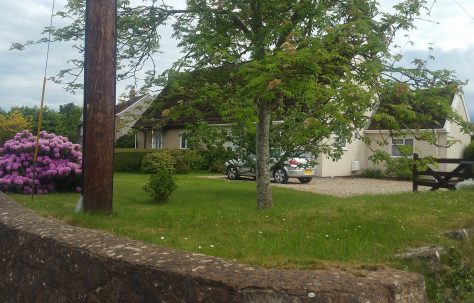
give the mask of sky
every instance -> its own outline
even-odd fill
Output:
[[[462,80],[472,79],[464,89],[465,99],[470,113],[471,121],[474,121],[474,0],[427,0],[427,6],[431,8],[429,15],[425,13],[416,21],[417,29],[398,35],[396,42],[401,46],[404,57],[407,62],[415,58],[427,58],[431,53],[436,59],[430,62],[430,68],[454,70],[458,78]],[[0,107],[7,110],[13,106],[28,106],[39,105],[46,57],[46,44],[31,46],[22,51],[9,51],[12,42],[23,42],[40,38],[42,29],[49,24],[51,9],[53,0],[26,0],[16,1],[2,0],[0,35]],[[79,57],[71,45],[63,42],[58,42],[51,45],[47,77],[53,76],[67,65],[67,60]],[[45,105],[57,109],[59,105],[71,102],[81,106],[83,102],[82,90],[73,94],[68,92],[59,84],[48,82],[46,88]],[[177,42],[171,37],[171,28],[161,28],[160,32],[162,37],[160,44],[163,53],[156,57],[158,72],[170,67],[173,62],[181,56],[176,46]],[[179,8],[184,8],[184,0],[165,0],[166,4]],[[388,9],[395,4],[397,0],[380,0],[382,9]],[[126,93],[126,83],[121,82],[117,84],[117,96]],[[56,0],[55,11],[60,10],[64,7],[66,0]],[[52,20],[55,26],[65,25],[63,20],[56,18]],[[430,45],[435,49],[431,52],[427,49]]]

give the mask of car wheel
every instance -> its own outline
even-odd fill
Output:
[[[239,173],[236,167],[234,166],[229,166],[227,169],[227,175],[228,179],[233,180],[235,180],[239,178]]]
[[[279,169],[274,170],[273,175],[273,179],[274,177],[275,182],[283,184],[288,182],[288,177],[286,172],[283,168],[279,168]]]
[[[301,177],[303,178],[299,178],[297,179],[301,182],[299,183],[305,184],[311,182],[312,178],[310,177]]]

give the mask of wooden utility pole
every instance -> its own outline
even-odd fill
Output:
[[[84,78],[84,126],[83,161],[83,210],[87,212],[93,212],[112,213],[113,188],[113,164],[114,142],[114,113],[116,93],[115,87],[116,81],[116,0],[86,0],[86,20]]]

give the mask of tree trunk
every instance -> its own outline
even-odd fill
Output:
[[[256,180],[257,202],[257,208],[260,210],[272,208],[273,204],[272,194],[270,184],[270,156],[269,151],[270,130],[272,109],[270,104],[266,101],[259,100],[257,99],[257,120],[256,147]],[[265,46],[263,28],[264,27],[260,1],[252,1],[251,5],[253,13],[251,26],[254,33],[254,36],[252,40],[254,47],[252,57],[253,60],[262,60],[265,56]]]
[[[269,146],[271,118],[271,106],[265,101],[257,103],[257,115],[258,119],[257,123],[256,144],[256,166],[257,178],[256,182],[257,192],[257,208],[260,210],[272,208],[273,206],[272,194],[270,184],[270,161]]]

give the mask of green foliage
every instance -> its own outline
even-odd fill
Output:
[[[115,147],[118,148],[134,148],[135,146],[135,132],[131,131],[129,133],[118,138],[115,143]]]
[[[464,151],[464,158],[471,160],[474,160],[474,141],[471,141],[471,142],[466,148]],[[473,167],[471,171],[474,171],[474,169]]]
[[[203,163],[202,159],[196,151],[190,150],[168,150],[146,149],[115,148],[114,165],[114,171],[119,172],[141,172],[142,168],[142,162],[145,156],[152,153],[165,153],[171,155],[175,164],[173,168],[175,173],[180,173],[180,174],[198,170],[203,167]]]
[[[10,197],[41,213],[91,228],[107,231],[131,239],[135,239],[190,252],[216,256],[229,260],[236,259],[239,263],[252,264],[269,268],[286,268],[313,269],[329,263],[343,267],[350,267],[355,265],[384,266],[405,268],[405,264],[394,259],[393,255],[399,250],[414,245],[419,246],[432,245],[448,247],[454,243],[442,235],[445,231],[454,228],[471,226],[474,210],[474,192],[445,191],[375,195],[360,195],[344,198],[298,191],[286,188],[275,188],[273,194],[277,202],[274,208],[262,213],[249,206],[254,203],[255,182],[227,182],[213,178],[203,178],[193,175],[176,175],[175,179],[178,187],[169,198],[169,204],[150,206],[148,195],[143,192],[143,185],[148,182],[149,175],[116,173],[114,177],[114,215],[106,217],[88,214],[75,214],[71,212],[78,199],[78,194],[56,194],[45,197],[38,196],[32,201],[30,196],[14,195]],[[469,255],[474,258],[473,245],[462,250],[463,256]]]
[[[82,115],[82,107],[76,105],[72,103],[67,103],[69,104],[60,105],[59,111],[46,107],[43,108],[42,125],[42,130],[46,131],[67,137],[72,142],[77,142],[78,134],[78,127],[80,123]],[[32,107],[25,106],[21,107],[13,107],[10,112],[16,111],[20,113],[28,120],[32,122],[28,129],[31,133],[36,133],[38,123],[39,107],[36,106]]]
[[[83,110],[81,106],[78,106],[73,103],[69,103],[62,105],[60,105],[58,115],[59,113],[59,119],[60,125],[58,133],[68,138],[73,142],[77,142],[78,136],[78,125],[80,124],[83,113]]]
[[[472,142],[468,145],[464,151],[463,155],[465,159],[474,160],[474,141],[470,141]],[[474,165],[470,165],[465,169],[469,172],[474,173]]]
[[[385,176],[381,169],[373,168],[363,169],[360,176],[364,178],[375,178],[380,179],[385,177]]]
[[[142,173],[156,173],[163,170],[167,171],[174,174],[175,169],[176,161],[172,154],[169,151],[163,150],[151,153],[145,155],[142,161],[141,170]]]
[[[467,159],[474,160],[474,141],[471,141],[469,145],[468,145],[464,151],[464,158]]]
[[[61,129],[61,119],[59,113],[53,109],[46,106],[43,108],[42,121],[42,130],[55,133],[62,136]],[[37,106],[32,107],[24,106],[22,107],[13,107],[12,110],[18,111],[22,113],[22,115],[32,122],[30,130],[32,133],[36,133],[37,125],[38,127],[39,107]]]
[[[213,173],[222,173],[224,169],[225,160],[216,160],[208,164],[207,168],[208,172]]]
[[[0,114],[0,148],[7,140],[12,139],[14,135],[23,130],[30,129],[31,123],[20,111],[13,110],[8,113]]]
[[[457,84],[450,85],[440,82],[429,88],[415,88],[405,83],[399,83],[392,81],[387,81],[380,95],[379,106],[376,114],[372,116],[373,126],[377,129],[388,129],[397,132],[411,130],[418,131],[421,129],[438,129],[443,128],[446,120],[455,120],[457,118],[451,108],[451,103],[458,90]],[[426,138],[430,143],[434,143],[436,140],[436,138]],[[462,119],[456,122],[461,123]]]
[[[397,158],[391,158],[385,163],[386,165],[385,175],[398,179],[411,180],[413,175],[413,166],[414,160],[410,158],[404,157]]]
[[[438,303],[446,303],[473,302],[466,299],[469,298],[474,298],[474,265],[471,260],[464,258],[460,251],[453,247],[450,247],[447,256],[443,258],[444,267],[442,272],[436,273],[434,277],[432,277],[434,286],[434,301]]]
[[[201,169],[203,165],[203,160],[197,151],[190,149],[183,150],[179,149],[175,149],[169,151],[175,160],[174,171],[179,174],[184,174]]]
[[[223,164],[230,159],[235,158],[235,154],[230,147],[226,147],[228,141],[231,139],[227,130],[220,127],[210,126],[205,123],[197,123],[190,128],[188,132],[188,145],[198,153],[202,157],[204,169],[205,168],[212,172],[216,172],[216,168],[220,166],[218,172],[222,171]]]
[[[117,172],[137,172],[137,173],[141,171],[142,161],[145,155],[151,153],[156,152],[156,150],[132,149],[115,149],[114,160],[114,171]]]
[[[414,21],[424,7],[427,1],[400,0],[389,12],[381,11],[378,1],[289,1],[285,0],[265,1],[212,1],[188,0],[184,10],[173,10],[168,6],[151,1],[148,5],[133,6],[130,1],[119,1],[117,16],[119,79],[135,75],[158,52],[159,46],[158,26],[171,20],[184,57],[175,64],[176,69],[205,71],[198,77],[192,76],[188,83],[168,84],[180,93],[190,96],[188,108],[198,108],[195,103],[209,105],[219,112],[223,120],[235,125],[234,141],[254,140],[255,122],[259,120],[256,151],[258,167],[267,167],[269,162],[266,151],[270,146],[289,153],[302,148],[314,155],[324,154],[338,160],[343,152],[341,145],[330,142],[334,135],[341,141],[350,142],[355,131],[366,126],[365,112],[377,107],[375,96],[380,95],[380,88],[391,83],[390,79],[401,79],[411,88],[436,89],[449,84],[454,88],[463,83],[456,80],[450,70],[430,71],[426,61],[414,59],[412,69],[398,66],[402,55],[391,51],[397,48],[391,45],[397,32],[412,29]],[[69,0],[67,6],[56,15],[73,22],[63,27],[45,30],[44,34],[51,33],[54,41],[72,41],[78,49],[82,48],[84,13],[84,1]],[[385,114],[395,130],[403,129],[403,123],[398,123],[396,116],[416,121],[415,111],[407,111],[405,99],[399,104],[393,104],[391,112]],[[149,70],[144,88],[156,87],[176,78],[176,72],[172,70],[158,76],[155,70]],[[60,78],[74,73],[82,68],[81,61],[71,60],[72,67],[59,72]],[[460,117],[453,114],[449,106],[439,106],[448,119],[459,121]],[[430,92],[425,96],[414,97],[419,101],[426,97],[433,104],[440,100]],[[12,44],[12,49],[21,49],[38,41]],[[266,197],[270,197],[268,184],[261,183],[258,179],[259,188],[266,188]],[[244,148],[252,146],[251,142],[237,146]],[[78,85],[69,82],[68,87],[74,89]],[[434,139],[426,133],[426,140]],[[208,158],[216,158],[211,152]],[[270,170],[263,170],[266,176]],[[428,120],[428,115],[421,118]],[[217,66],[221,71],[215,72]]]
[[[173,178],[173,175],[171,171],[167,169],[159,168],[150,177],[149,182],[145,185],[144,190],[149,193],[154,203],[155,202],[165,202],[168,198],[177,187],[177,186]],[[165,153],[161,153],[162,157]]]

